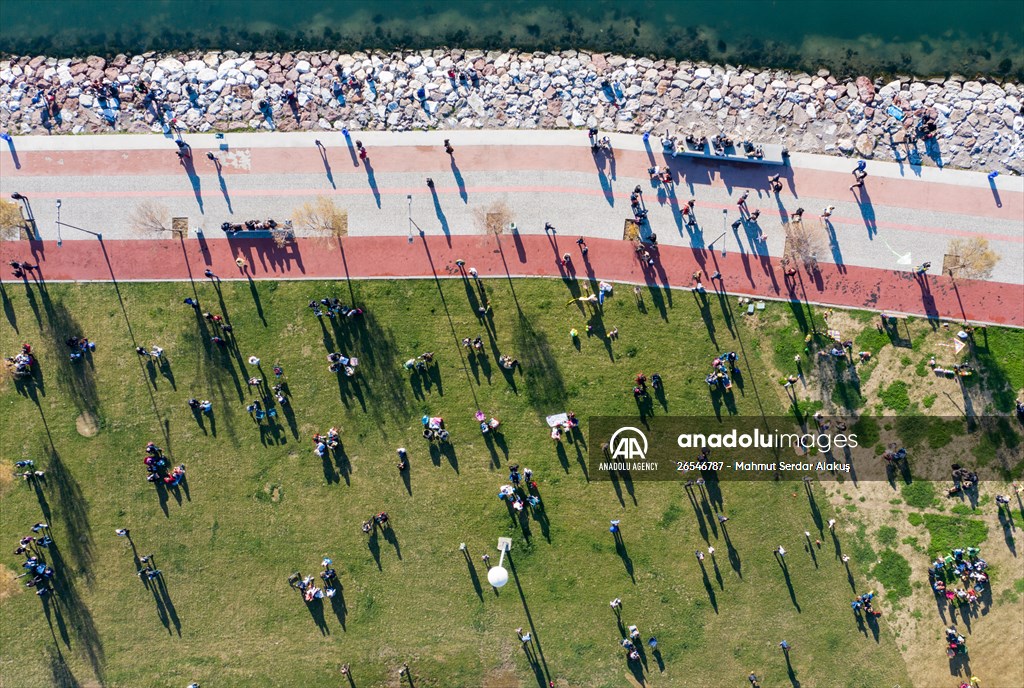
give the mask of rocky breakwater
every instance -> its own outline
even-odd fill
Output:
[[[285,54],[220,52],[57,59],[40,56],[0,60],[0,127],[13,134],[160,131],[172,126],[188,131],[252,129],[304,130],[373,130],[596,127],[608,131],[714,135],[718,131],[737,139],[784,143],[790,150],[889,159],[1019,173],[1024,171],[1022,85],[960,78],[917,80],[911,78],[839,80],[824,70],[810,74],[569,51],[558,54],[435,50],[415,52],[373,53],[302,52]],[[932,139],[910,146],[922,114],[932,129]]]

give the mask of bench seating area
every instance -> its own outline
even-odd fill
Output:
[[[763,157],[755,157],[744,154],[741,147],[731,146],[725,149],[724,154],[718,155],[712,149],[710,143],[706,143],[700,148],[694,148],[684,142],[678,150],[678,155],[682,156],[720,161],[774,165],[785,165],[784,148],[781,144],[759,144],[763,153]]]

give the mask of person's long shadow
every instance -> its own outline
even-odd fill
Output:
[[[775,556],[783,573],[786,585],[793,604],[798,613],[800,613],[801,609],[797,601],[794,588],[792,584],[791,578],[785,558],[779,556],[776,551]]]
[[[380,545],[378,539],[378,533],[375,525],[370,534],[367,543],[369,549],[379,570],[382,570],[380,551]]]
[[[324,611],[324,606],[322,600],[314,598],[313,600],[304,603],[322,635],[330,635],[330,630],[326,622]]]
[[[715,613],[719,614],[717,598],[703,561],[699,561],[703,579],[703,584],[711,604]]]
[[[346,132],[345,137],[347,148],[354,168],[359,166],[358,158],[355,147],[354,147],[352,138]]]
[[[178,159],[186,172],[193,190],[193,192],[201,214],[204,214],[204,209],[201,186],[201,180],[196,172],[191,154],[191,150],[189,150],[189,154]]]
[[[997,208],[1002,208],[1001,198],[998,189],[996,185],[995,179],[990,177],[988,181],[989,181],[990,190],[991,190],[995,204]]]
[[[686,485],[684,489],[691,504],[694,510],[701,538],[706,542],[709,540],[709,531],[702,511],[691,486]]]
[[[363,160],[367,177],[367,181],[373,194],[376,205],[379,210],[381,207],[381,195],[377,185],[373,168],[368,158]]]
[[[631,558],[629,555],[620,531],[614,534],[615,546],[616,553],[622,561],[624,566],[634,585],[636,582],[633,563]]]
[[[402,560],[401,550],[399,541],[393,528],[389,525],[383,529],[384,538],[387,542],[392,545],[395,550],[396,555],[399,560]]]
[[[246,270],[246,277],[252,298],[257,311],[257,314],[261,321],[264,327],[268,326],[264,313],[260,296],[255,283],[250,273]]]
[[[451,247],[451,235],[449,225],[446,217],[441,207],[436,189],[434,185],[430,185],[430,189],[431,195],[436,215],[440,223],[441,229],[444,234],[449,247]],[[471,291],[468,286],[466,290]]]
[[[793,688],[800,688],[801,683],[797,678],[796,672],[791,663],[790,655],[787,651],[785,654],[785,658],[787,670],[787,676],[791,683]]]
[[[12,160],[14,164],[16,169],[20,169],[21,167],[20,159],[13,140],[13,136],[7,140],[7,144],[12,157]]]
[[[467,549],[464,549],[463,552],[469,574],[475,591],[481,602],[483,601],[483,595],[479,577],[476,570],[471,557]]]
[[[1013,532],[1016,528],[1012,517],[1012,513],[1008,509],[1004,512],[1001,507],[998,514],[998,519],[1002,528],[1005,542],[1011,554],[1016,558],[1017,556]]]
[[[156,579],[155,590],[154,594],[159,596],[159,604],[161,604],[170,621],[174,626],[175,631],[180,638],[181,636],[181,623],[166,586],[162,573]]]
[[[599,180],[605,199],[611,207],[614,207],[614,195],[612,185],[604,168],[605,167],[603,157],[599,151],[595,150],[593,154],[595,164],[599,178]]]
[[[317,148],[323,163],[325,169],[325,173],[328,181],[331,185],[333,189],[337,189],[334,179],[326,148],[322,143],[317,142]]]
[[[233,214],[233,209],[230,196],[226,184],[226,180],[223,174],[222,166],[219,160],[215,160],[215,166],[220,190],[225,200],[230,215]]]
[[[866,187],[861,187],[860,197],[858,200],[858,208],[868,233],[868,238],[872,240],[877,231],[877,227],[876,216],[869,192]]]
[[[836,231],[834,226],[827,218],[823,222],[825,227],[834,264],[840,273],[845,273],[847,270],[843,260],[842,252],[839,243]]]
[[[464,179],[459,168],[456,163],[453,155],[450,162],[450,166],[459,191],[459,197],[463,200],[464,204],[468,203],[468,196]]]
[[[716,558],[712,552],[711,559],[713,568],[716,580],[720,589],[724,591],[724,581],[719,567]]]
[[[343,630],[347,632],[346,620],[347,612],[347,606],[344,597],[343,588],[339,581],[335,586],[336,592],[334,597],[330,598],[332,609],[340,624]]]

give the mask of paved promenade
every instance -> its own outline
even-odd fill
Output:
[[[173,140],[160,136],[16,137],[10,150],[0,149],[0,192],[25,194],[42,242],[4,244],[1,257],[39,261],[45,280],[111,280],[178,279],[201,275],[208,266],[224,278],[242,277],[233,262],[239,252],[247,257],[251,278],[406,277],[453,274],[456,257],[487,275],[563,275],[556,256],[571,253],[576,273],[602,279],[690,288],[693,270],[721,271],[726,292],[1024,326],[1024,178],[1001,176],[991,183],[984,174],[870,162],[865,188],[851,192],[853,160],[794,154],[785,168],[667,158],[652,138],[653,151],[637,136],[612,136],[615,158],[592,155],[585,132],[481,132],[353,133],[351,140],[331,131],[319,135],[327,150],[322,156],[311,133],[191,135],[192,164],[180,165]],[[281,250],[269,240],[225,239],[219,224],[254,218],[288,219],[295,207],[324,193],[349,213],[350,237],[344,241],[344,260],[337,244],[309,237]],[[788,284],[777,264],[785,243],[780,221],[802,205],[806,222],[814,222],[825,205],[835,205],[817,279],[804,272]],[[939,275],[949,240],[978,235],[1002,256],[987,284]],[[653,269],[642,270],[628,243],[622,241],[623,220],[630,215],[628,194],[639,184],[660,246]],[[154,199],[203,232],[184,240],[141,238],[128,224],[137,203]],[[482,236],[479,214],[497,201],[506,204],[518,229],[500,240]],[[668,164],[676,182],[672,195],[650,184],[647,167]],[[739,196],[749,189],[748,208],[761,211],[757,224],[733,230]],[[88,234],[63,227],[57,248],[56,200],[61,198],[60,221],[103,234],[102,244]],[[699,228],[686,228],[677,209],[693,197]],[[778,196],[768,192],[767,176],[780,172],[786,186]],[[927,279],[915,279],[911,268],[925,261],[933,263]],[[588,236],[589,263],[584,263],[574,240]],[[356,138],[369,150],[368,164],[356,156]],[[443,138],[453,141],[454,157],[443,153]],[[205,152],[219,156],[220,174]],[[555,225],[555,234],[544,233],[545,221]],[[425,183],[427,176],[435,180],[434,194]]]

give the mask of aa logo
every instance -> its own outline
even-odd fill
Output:
[[[648,442],[644,432],[634,427],[627,426],[620,428],[612,435],[609,443],[611,450],[611,459],[638,460],[645,460],[648,447]]]

